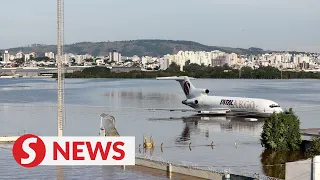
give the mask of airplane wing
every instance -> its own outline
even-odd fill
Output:
[[[145,110],[158,111],[173,111],[188,112],[199,112],[197,110],[193,109],[176,109],[162,108],[150,108]]]
[[[171,77],[156,77],[157,80],[184,80],[186,79],[184,78],[188,76],[169,76]],[[190,81],[191,80],[195,80],[197,78],[192,77],[188,77]]]
[[[155,110],[162,111],[171,111],[188,112],[195,112],[199,113],[200,112],[202,114],[225,114],[231,110],[228,108],[216,108],[208,110],[203,110],[187,109],[176,109],[162,108],[158,108],[150,109],[151,108],[145,110],[157,111]]]

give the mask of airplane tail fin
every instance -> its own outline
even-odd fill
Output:
[[[182,90],[183,90],[185,95],[188,99],[196,97],[203,95],[207,95],[209,92],[209,90],[207,89],[198,89],[194,87],[190,80],[190,79],[194,79],[196,78],[185,76],[174,76],[170,77],[158,77],[155,79],[160,80],[175,80],[179,82],[181,86]]]

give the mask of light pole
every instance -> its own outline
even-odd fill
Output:
[[[61,45],[61,41],[62,37],[61,28],[61,14],[62,7],[61,9],[62,4],[62,0],[57,0],[57,42],[57,54],[56,58],[57,64],[57,72],[58,78],[57,76],[58,92],[58,120],[58,136],[60,137],[64,134],[62,133],[63,131],[63,119],[62,100],[63,102],[62,95],[62,74],[61,67],[62,69],[62,65]]]
[[[57,0],[57,54],[56,58],[57,64],[57,72],[58,78],[57,76],[58,92],[58,110],[57,114],[58,118],[57,117],[58,125],[58,137],[62,137],[63,135],[63,98],[62,100],[63,94],[62,71],[62,50],[63,52],[62,45],[62,35],[63,27],[61,27],[61,23],[63,18],[62,8],[63,4],[63,0]],[[62,166],[58,166],[57,173],[57,179],[59,180],[63,180],[63,171]]]

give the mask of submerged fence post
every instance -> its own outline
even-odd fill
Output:
[[[224,176],[224,180],[230,180],[230,175],[229,171],[225,171]]]
[[[168,178],[170,178],[171,180],[172,174],[172,166],[170,162],[167,166],[167,172]]]

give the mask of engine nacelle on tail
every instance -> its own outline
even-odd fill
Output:
[[[207,89],[194,89],[194,93],[196,94],[200,93],[198,94],[204,94],[205,95],[209,94],[210,91]]]

